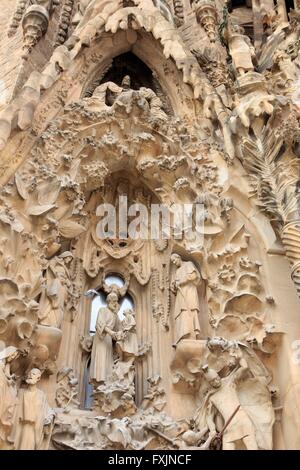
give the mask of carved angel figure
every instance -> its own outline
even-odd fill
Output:
[[[47,397],[43,391],[37,388],[37,384],[41,378],[41,371],[38,369],[32,369],[27,376],[26,382],[29,388],[21,389],[20,393],[17,419],[17,423],[15,434],[15,448],[18,450],[46,450],[49,443],[51,426],[52,426],[55,414],[53,409],[51,409],[47,401]]]
[[[176,267],[175,279],[172,284],[172,290],[176,296],[175,301],[174,313],[175,325],[175,345],[182,339],[199,339],[200,335],[200,325],[198,316],[200,309],[199,298],[197,288],[202,279],[200,274],[193,262],[190,261],[184,262],[178,254],[173,254],[171,257],[171,261]]]
[[[107,307],[101,308],[99,311],[96,323],[96,332],[93,341],[90,370],[90,380],[98,383],[103,382],[112,374],[113,364],[113,339],[116,340],[116,333],[114,330],[116,326],[118,309],[119,311],[118,297],[116,293],[112,292],[107,297]]]
[[[202,405],[196,414],[195,421],[198,429],[208,429],[209,435],[206,444],[210,442],[217,433],[221,431],[226,423],[229,423],[223,434],[223,450],[234,450],[238,448],[241,442],[248,450],[266,449],[267,450],[272,450],[272,429],[274,422],[274,412],[270,397],[270,393],[266,383],[261,379],[252,375],[245,360],[241,359],[239,365],[232,370],[230,374],[223,378],[212,368],[204,367],[204,374],[210,388]]]

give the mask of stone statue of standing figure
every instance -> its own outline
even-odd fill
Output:
[[[17,393],[15,383],[15,378],[11,371],[10,367],[13,360],[17,359],[20,353],[14,346],[9,346],[0,352],[0,449],[8,448],[10,435],[12,428],[15,411],[17,404]]]
[[[254,66],[252,60],[255,56],[255,50],[251,43],[249,37],[244,34],[244,29],[240,26],[236,25],[232,25],[229,29],[227,34],[228,40],[228,45],[233,64],[237,72],[237,75],[242,75],[249,71],[254,71]]]
[[[179,254],[173,254],[171,257],[171,261],[176,267],[175,277],[171,287],[172,291],[176,295],[174,311],[175,327],[175,344],[184,339],[200,339],[200,331],[199,314],[200,310],[198,290],[197,289],[202,280],[200,272],[199,272],[192,261],[183,261]]]
[[[36,386],[40,380],[42,374],[39,369],[33,368],[28,374],[26,380],[27,388],[20,390],[19,402],[15,433],[14,437],[16,450],[47,450],[51,434],[51,427],[53,424],[55,414],[53,409],[48,405],[46,394]]]
[[[90,375],[90,381],[98,383],[104,382],[112,374],[113,364],[113,340],[117,339],[115,328],[117,321],[117,315],[119,310],[118,295],[112,291],[107,297],[107,307],[100,308],[96,323],[96,332],[94,336],[91,356]]]

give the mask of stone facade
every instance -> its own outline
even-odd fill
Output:
[[[100,449],[194,449],[300,449],[300,326],[299,307],[300,285],[300,208],[299,204],[300,152],[300,21],[300,3],[296,1],[292,10],[281,0],[240,1],[204,0],[49,0],[1,1],[0,26],[5,31],[0,42],[0,449]],[[144,236],[99,236],[102,206],[121,210],[124,199],[130,211],[138,205],[148,213],[161,206],[172,222],[182,207],[202,207],[202,230],[187,236],[190,227],[184,225],[180,236],[173,230],[166,236],[153,236],[153,227],[134,222]]]

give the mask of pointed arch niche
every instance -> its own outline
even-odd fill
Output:
[[[174,114],[170,100],[163,90],[154,72],[140,59],[130,51],[115,57],[105,71],[101,73],[97,70],[89,81],[84,87],[82,95],[85,98],[92,96],[97,86],[107,82],[113,82],[120,87],[125,76],[130,76],[130,87],[135,90],[138,90],[142,87],[148,88],[154,91],[161,100],[163,105],[163,109],[169,116]]]
[[[101,39],[101,56],[98,52],[98,47],[97,43],[82,52],[85,68],[84,75],[85,79],[79,87],[81,97],[89,97],[98,85],[107,81],[113,81],[119,85],[127,73],[132,79],[132,88],[137,89],[142,86],[150,88],[157,93],[162,100],[166,109],[173,114],[180,116],[184,115],[195,108],[192,88],[184,83],[182,73],[176,66],[173,60],[166,58],[159,42],[154,39],[152,35],[142,30],[138,32],[129,29],[127,32],[119,31],[115,34]],[[83,75],[79,68],[73,75],[74,79]]]

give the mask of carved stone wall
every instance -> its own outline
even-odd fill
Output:
[[[3,76],[5,95],[0,114],[0,449],[252,449],[299,449],[299,298],[300,294],[299,155],[299,10],[286,12],[280,3],[276,9],[265,3],[235,7],[221,1],[157,1],[21,0],[10,10],[11,21],[6,32],[16,51]],[[201,206],[203,229],[190,238],[187,223],[180,238],[173,229],[168,236],[154,237],[149,224],[135,222],[143,237],[123,236],[115,232],[104,238],[99,235],[104,206],[121,211],[125,199],[128,209],[142,205],[148,216],[155,205],[162,206],[172,224],[181,207]],[[122,309],[124,299],[130,299],[131,308]],[[108,282],[111,276],[121,279],[121,284]],[[102,307],[93,309],[97,297]],[[6,60],[1,41],[1,60]],[[144,62],[143,70],[135,65]]]

